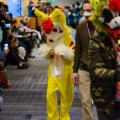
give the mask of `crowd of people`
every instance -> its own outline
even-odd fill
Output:
[[[17,19],[13,18],[12,13],[8,12],[9,10],[9,9],[8,5],[7,5],[2,2],[0,2],[0,88],[8,88],[11,86],[10,82],[7,77],[6,71],[6,67],[9,65],[13,65],[17,66],[17,69],[28,69],[29,67],[28,59],[31,58],[35,58],[34,54],[33,56],[32,54],[32,50],[34,47],[36,43],[38,48],[39,46],[40,48],[41,36],[40,31],[38,31],[31,29],[29,23],[29,18],[28,20],[25,16],[22,20],[21,18],[21,25],[19,26],[17,26]],[[2,98],[0,98],[0,101],[3,102]]]
[[[69,6],[57,6],[57,5],[53,7],[53,6],[50,5],[52,4],[46,3],[47,4],[43,6],[42,4],[38,4],[36,7],[34,4],[35,3],[31,1],[28,6],[28,16],[31,17],[35,17],[35,13],[33,12],[32,8],[35,7],[46,14],[50,15],[52,11],[56,8],[58,8],[65,14],[67,22],[67,24],[73,28],[74,29],[76,29],[78,24],[79,24],[80,19],[83,17],[82,8],[82,3],[81,3],[77,1],[71,5]]]

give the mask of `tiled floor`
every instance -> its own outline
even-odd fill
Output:
[[[46,114],[46,98],[45,100],[47,81],[47,71],[48,61],[47,61],[39,56],[37,47],[35,48],[33,52],[33,53],[36,57],[33,59],[29,59],[30,67],[26,70],[17,70],[17,67],[15,66],[8,66],[7,69],[7,73],[8,77],[10,80],[12,85],[10,89],[5,89],[0,93],[4,100],[4,103],[2,111],[0,113],[0,120],[46,120],[47,115]],[[78,86],[76,86],[75,89],[75,96],[73,104],[70,112],[71,118],[71,120],[82,120],[81,115],[81,110],[80,97],[78,91]],[[97,120],[97,117],[95,107],[93,107],[93,110],[94,120]]]

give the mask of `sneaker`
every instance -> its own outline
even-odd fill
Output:
[[[30,58],[34,58],[36,57],[30,54],[27,56]]]
[[[5,67],[4,72],[7,72],[7,69]]]
[[[41,47],[40,46],[40,44],[37,44],[37,48]]]
[[[28,69],[29,66],[24,64],[25,65],[19,66],[18,65],[17,69]]]

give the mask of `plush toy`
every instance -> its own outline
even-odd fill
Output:
[[[73,94],[74,86],[72,80],[72,69],[74,54],[74,49],[75,49],[73,40],[71,34],[70,30],[66,24],[66,21],[65,16],[59,9],[55,9],[49,16],[43,13],[37,9],[35,9],[35,13],[36,15],[40,20],[42,24],[42,29],[45,34],[46,34],[47,38],[47,42],[44,44],[40,46],[39,52],[41,56],[51,61],[49,63],[48,74],[48,78],[47,97],[46,95],[47,101],[47,112],[48,116],[47,120],[70,120],[69,113],[70,109],[73,99]],[[57,93],[58,89],[60,92],[60,114],[58,111],[58,104]]]

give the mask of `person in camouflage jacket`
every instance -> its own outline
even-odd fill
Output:
[[[91,38],[88,51],[88,55],[89,63],[88,67],[91,79],[91,86],[90,86],[92,98],[94,101],[95,105],[97,109],[98,117],[99,120],[120,120],[120,89],[118,85],[118,84],[120,80],[120,34],[120,1],[118,0],[89,0],[92,5],[95,11],[92,15],[90,19],[94,25],[95,26],[96,26],[98,30],[96,34]]]
[[[90,41],[90,45],[88,54],[89,63],[89,67],[88,67],[91,78],[91,94],[95,104],[98,110],[102,112],[103,113],[108,116],[112,116],[113,114],[114,107],[115,103],[115,96],[116,88],[114,78],[115,71],[117,63],[116,62],[116,54],[111,42],[110,41],[108,37],[102,34],[100,34],[96,33]]]

